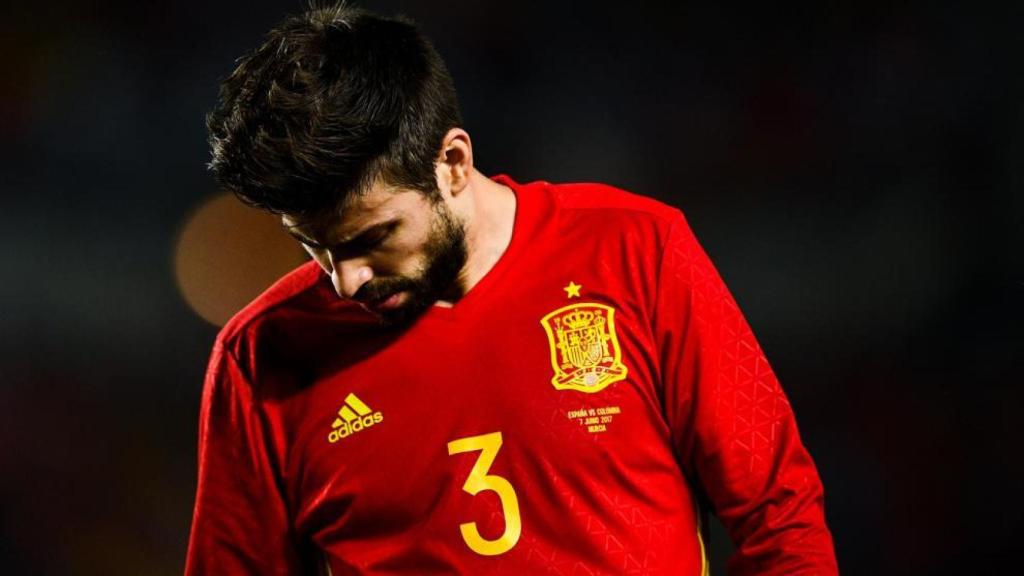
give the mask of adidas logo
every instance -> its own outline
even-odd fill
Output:
[[[331,425],[333,429],[328,436],[329,443],[335,443],[348,436],[379,423],[383,420],[383,415],[380,411],[374,412],[354,394],[350,393],[345,400],[345,404],[338,410],[338,416]]]

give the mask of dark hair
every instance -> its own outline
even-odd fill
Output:
[[[305,216],[336,207],[352,194],[365,191],[378,176],[391,185],[415,189],[436,198],[435,164],[443,137],[450,128],[462,126],[453,81],[438,53],[412,22],[401,18],[381,17],[343,3],[311,7],[303,14],[290,17],[268,34],[262,45],[240,59],[237,69],[221,84],[219,105],[206,117],[212,156],[209,167],[221,185],[235,193],[244,203],[276,213]]]

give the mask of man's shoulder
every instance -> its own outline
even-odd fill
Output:
[[[610,214],[647,215],[659,221],[668,222],[678,218],[680,214],[679,210],[654,198],[635,193],[609,184],[594,182],[567,183],[549,184],[549,189],[562,210],[573,211],[595,210]]]
[[[357,308],[335,297],[331,298],[333,293],[324,281],[323,273],[315,261],[307,261],[283,276],[234,315],[223,327],[217,337],[218,341],[231,348],[237,348],[243,340],[252,340],[268,332],[277,333],[282,325],[301,325],[304,318],[316,318],[335,314],[358,316]]]

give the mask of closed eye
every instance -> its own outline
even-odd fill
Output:
[[[317,251],[329,249],[337,254],[354,255],[360,255],[373,250],[382,245],[399,225],[399,220],[391,220],[372,226],[368,228],[352,239],[330,246],[326,246],[313,241],[289,229],[288,232],[300,242],[310,249]]]
[[[348,243],[354,250],[370,250],[382,244],[391,234],[397,226],[397,221],[383,223],[373,227],[364,232]]]
[[[351,241],[345,243],[341,248],[358,252],[368,252],[378,247],[387,240],[398,225],[398,221],[389,221],[372,227],[362,233]]]

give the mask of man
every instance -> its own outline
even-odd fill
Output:
[[[227,324],[214,345],[202,401],[198,490],[186,571],[190,574],[704,574],[708,570],[699,507],[706,504],[723,521],[737,547],[730,566],[736,574],[833,574],[836,570],[819,477],[800,441],[790,407],[743,317],[678,210],[601,184],[520,184],[505,176],[486,177],[474,169],[471,139],[461,125],[452,82],[438,54],[411,24],[338,5],[287,19],[223,82],[220,106],[208,117],[216,178],[249,204],[274,212],[314,259],[274,285]]]

